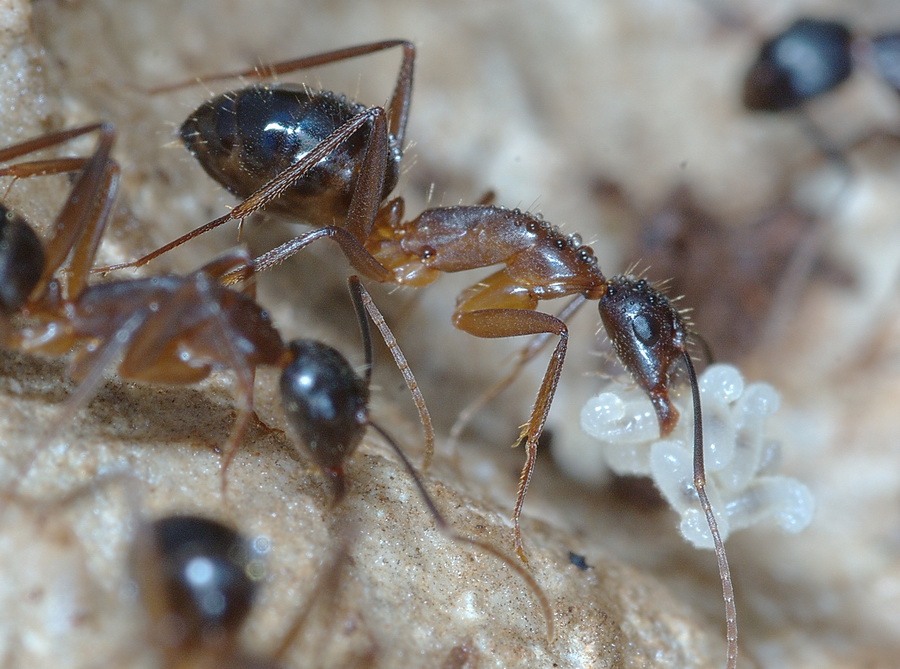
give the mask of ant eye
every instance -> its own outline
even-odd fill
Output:
[[[643,314],[637,314],[632,321],[632,329],[635,335],[644,346],[652,346],[656,344],[659,339],[659,328],[655,328],[649,317]]]

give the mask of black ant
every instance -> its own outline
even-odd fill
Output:
[[[233,370],[237,379],[239,415],[223,453],[222,486],[224,493],[227,471],[253,414],[253,389],[256,366],[267,365],[281,369],[280,388],[288,424],[311,459],[333,482],[335,505],[346,495],[345,463],[361,442],[367,427],[371,427],[387,441],[409,472],[442,534],[453,540],[471,545],[496,556],[521,575],[535,593],[547,622],[549,639],[554,637],[552,613],[547,599],[528,571],[489,544],[456,534],[434,505],[415,469],[393,439],[368,417],[368,399],[374,349],[366,315],[371,316],[393,350],[397,344],[365,289],[355,276],[348,281],[362,332],[366,358],[365,376],[361,379],[340,352],[321,342],[301,339],[285,344],[266,313],[252,298],[252,283],[243,293],[220,284],[221,276],[251,277],[254,265],[245,251],[234,251],[185,276],[172,275],[117,281],[89,286],[83,283],[106,222],[115,188],[109,151],[114,137],[112,126],[96,124],[40,138],[40,149],[94,130],[102,131],[100,147],[89,159],[77,162],[83,169],[59,216],[57,232],[45,253],[26,221],[8,211],[1,222],[0,239],[9,239],[0,256],[0,266],[13,275],[25,268],[36,277],[51,276],[43,288],[39,277],[4,306],[7,314],[16,313],[28,321],[23,327],[10,327],[4,345],[24,352],[57,355],[76,350],[72,376],[80,384],[54,428],[70,417],[94,391],[106,366],[121,354],[117,372],[126,379],[174,384],[192,384],[219,370]],[[42,273],[33,270],[54,253],[63,237],[69,240],[63,259],[72,251],[71,265],[84,268],[64,282],[44,265]],[[20,174],[68,171],[72,164],[50,161],[37,167],[33,164],[18,168]],[[0,158],[9,159],[35,144],[27,142],[0,153]],[[87,216],[76,223],[74,213],[89,203],[88,213],[102,211],[98,217]],[[80,184],[87,178],[97,190],[84,192]]]
[[[794,109],[832,90],[849,78],[854,68],[854,50],[864,56],[887,84],[900,94],[900,33],[889,33],[872,37],[854,36],[849,27],[837,21],[804,17],[798,19],[788,28],[764,42],[744,81],[743,102],[749,110],[777,112]]]
[[[164,667],[191,669],[228,666],[237,669],[278,669],[291,644],[303,628],[317,601],[326,592],[334,596],[340,585],[342,573],[349,559],[348,541],[342,540],[312,592],[274,651],[266,657],[254,657],[243,651],[240,634],[258,594],[260,569],[255,565],[259,558],[248,541],[232,528],[216,521],[196,516],[173,514],[141,527],[133,547],[131,562],[149,624],[149,636],[153,646],[160,651]]]
[[[278,264],[322,236],[337,240],[354,269],[375,281],[422,287],[442,274],[498,265],[505,267],[461,294],[452,320],[455,326],[476,336],[488,338],[533,335],[559,337],[520,440],[525,439],[526,461],[521,474],[513,516],[516,551],[526,561],[519,519],[536,461],[538,444],[560,376],[568,344],[568,329],[563,319],[537,310],[540,300],[575,296],[563,313],[570,314],[586,300],[598,300],[601,316],[620,359],[653,402],[663,437],[671,432],[680,417],[669,395],[672,367],[677,359],[685,361],[693,394],[695,426],[695,485],[714,538],[727,611],[729,667],[736,656],[736,617],[725,552],[706,496],[698,384],[687,350],[688,332],[677,310],[657,291],[644,282],[623,275],[607,282],[590,247],[582,245],[579,235],[564,236],[552,225],[524,212],[487,205],[444,207],[427,210],[411,221],[404,221],[404,202],[399,197],[384,204],[386,179],[383,159],[373,166],[372,152],[386,156],[386,142],[375,129],[363,157],[357,153],[353,171],[344,172],[344,180],[331,184],[335,193],[353,192],[347,217],[289,241],[255,259],[258,271]],[[132,263],[97,270],[104,271],[143,264],[195,236],[231,220],[240,220],[274,203],[297,184],[303,183],[317,165],[330,162],[337,148],[349,141],[361,127],[378,127],[382,111],[370,107],[338,125],[304,155],[289,166],[251,194],[231,212]],[[229,113],[223,126],[207,128],[212,134],[199,144],[237,146],[244,132],[253,139],[258,127],[284,126],[281,109],[255,109],[256,118],[235,117]],[[330,62],[350,49],[294,61],[306,65]],[[221,278],[225,282],[240,281],[243,268]],[[402,68],[397,89],[410,90]],[[325,209],[335,194],[317,194]],[[248,191],[260,182],[254,174],[246,177]],[[522,359],[535,355],[540,346],[530,346]],[[394,126],[397,114],[392,112],[390,121]]]
[[[780,33],[764,41],[756,58],[746,74],[743,85],[743,104],[750,111],[776,113],[795,110],[803,111],[805,105],[835,89],[850,78],[854,70],[864,65],[875,72],[890,88],[900,94],[900,33],[892,32],[872,36],[855,33],[844,23],[833,20],[802,17]],[[804,124],[804,129],[821,152],[841,170],[847,181],[852,173],[843,149],[838,146],[803,112],[800,117]],[[871,139],[886,136],[896,140],[896,135],[888,131],[875,131],[853,141],[851,147],[860,145]]]

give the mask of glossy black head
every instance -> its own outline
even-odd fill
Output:
[[[214,521],[192,516],[170,516],[154,522],[139,539],[133,561],[142,596],[154,626],[154,635],[166,649],[186,649],[232,641],[249,613],[256,593],[256,584],[248,572],[251,552],[243,538],[233,530]]]
[[[849,77],[852,69],[851,34],[847,27],[837,22],[813,19],[799,19],[788,29],[764,43],[757,59],[747,74],[744,84],[743,100],[746,107],[754,111],[781,111],[797,107],[811,99],[832,89]]]
[[[368,424],[368,388],[364,380],[357,375],[347,360],[334,348],[313,340],[295,340],[288,345],[293,359],[283,370],[280,382],[284,411],[297,437],[312,460],[322,469],[334,478],[337,499],[343,495],[343,464],[360,443]]]
[[[873,57],[877,69],[880,75],[896,92],[900,93],[900,32],[878,36],[871,40]]]
[[[302,86],[269,84],[253,86],[221,95],[202,104],[185,121],[179,130],[182,141],[211,177],[239,198],[246,198],[295,163],[342,125],[365,109],[331,93],[314,91]],[[364,126],[329,156],[314,167],[268,208],[317,225],[330,225],[346,216],[371,129]],[[389,151],[382,200],[395,188],[399,175],[399,152]]]
[[[38,237],[24,219],[0,204],[0,314],[7,316],[11,315],[20,309],[38,283],[42,274],[45,262],[44,250]]]
[[[653,403],[659,420],[662,436],[668,435],[677,423],[678,413],[669,397],[670,369],[674,361],[682,356],[686,348],[687,330],[678,312],[664,295],[650,286],[646,280],[639,280],[626,276],[618,276],[610,279],[606,293],[599,301],[599,310],[602,321],[619,359],[638,385],[645,390]]]

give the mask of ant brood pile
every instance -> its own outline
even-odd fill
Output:
[[[699,378],[705,437],[704,450],[710,500],[714,508],[723,540],[732,532],[758,523],[775,522],[786,532],[801,532],[811,522],[815,504],[809,488],[796,479],[776,474],[780,459],[780,443],[767,436],[767,419],[778,410],[780,399],[774,388],[764,383],[746,384],[738,369],[729,365],[716,364],[709,367]],[[712,548],[713,543],[703,515],[697,505],[692,478],[691,433],[686,425],[680,423],[668,437],[661,439],[653,409],[643,392],[616,381],[584,405],[581,414],[582,429],[600,442],[600,455],[617,475],[650,476],[680,516],[682,535],[697,547]],[[566,460],[575,454],[566,454],[561,463],[566,468],[572,464]],[[676,405],[682,404],[682,398],[676,397]],[[579,463],[585,454],[578,452]]]

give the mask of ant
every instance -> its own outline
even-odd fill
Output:
[[[214,371],[231,370],[237,378],[239,414],[223,452],[222,489],[225,493],[227,470],[252,417],[255,368],[260,365],[279,367],[282,402],[289,427],[308,456],[332,480],[335,505],[346,496],[345,462],[360,444],[368,426],[383,437],[405,465],[440,531],[450,539],[471,545],[497,557],[522,576],[538,600],[547,622],[549,640],[554,637],[552,613],[541,588],[521,565],[487,543],[456,534],[437,509],[415,469],[389,434],[369,418],[368,403],[374,349],[367,319],[369,315],[412,377],[387,325],[359,280],[350,276],[349,283],[362,334],[366,359],[366,374],[361,378],[338,350],[315,340],[298,339],[285,344],[267,314],[252,298],[253,285],[240,292],[218,282],[225,275],[250,280],[254,264],[245,250],[234,251],[185,276],[172,275],[116,281],[88,286],[85,281],[115,195],[115,167],[108,155],[116,132],[109,124],[95,124],[42,137],[0,152],[0,160],[21,155],[38,143],[40,149],[98,129],[102,136],[91,158],[23,164],[8,169],[20,176],[83,168],[57,220],[56,233],[45,251],[28,223],[6,209],[0,223],[0,269],[14,278],[26,274],[33,279],[19,282],[21,290],[2,305],[7,316],[17,313],[29,323],[9,330],[4,345],[20,351],[57,355],[76,350],[71,376],[80,384],[53,428],[60,426],[89,398],[102,378],[103,369],[121,354],[117,372],[126,379],[174,384],[196,383]],[[67,274],[42,262],[57,253],[63,261],[72,254]],[[89,206],[81,220],[74,214]],[[62,238],[68,245],[59,250]]]
[[[348,541],[344,537],[311,594],[276,648],[267,658],[250,656],[242,649],[240,634],[258,592],[259,581],[258,556],[244,537],[227,525],[202,517],[186,515],[174,515],[161,518],[141,528],[134,543],[131,560],[134,574],[149,622],[149,638],[160,651],[164,667],[191,669],[226,666],[238,669],[278,669],[293,640],[302,630],[318,599],[327,592],[334,595],[339,587],[342,573],[349,559]]]
[[[47,434],[54,434],[92,395],[101,381],[103,370],[117,358],[119,376],[130,380],[184,385],[203,380],[214,371],[231,370],[236,374],[239,414],[223,454],[222,485],[224,491],[227,468],[252,416],[252,396],[255,365],[278,363],[285,348],[267,313],[245,292],[224,288],[216,278],[240,266],[248,276],[252,267],[247,252],[232,252],[185,276],[164,276],[88,285],[87,280],[117,193],[119,166],[109,157],[116,133],[111,123],[97,123],[41,136],[0,150],[0,160],[5,161],[96,131],[101,136],[90,158],[59,158],[23,163],[0,169],[0,176],[22,177],[79,171],[54,224],[52,237],[44,247],[26,220],[0,204],[0,275],[4,288],[0,310],[5,348],[53,356],[75,352],[69,375],[80,384]]]
[[[117,372],[125,379],[181,385],[199,382],[215,371],[231,370],[235,374],[239,413],[223,452],[222,487],[225,491],[227,470],[253,415],[252,403],[255,368],[261,364],[286,368],[295,357],[292,347],[286,347],[266,312],[253,299],[253,285],[239,292],[223,285],[217,279],[230,273],[249,280],[254,267],[246,250],[233,251],[184,276],[171,275],[87,285],[87,279],[117,191],[118,165],[109,157],[116,130],[109,124],[94,124],[46,135],[0,150],[1,162],[96,131],[101,132],[97,148],[90,158],[62,158],[23,163],[0,169],[0,176],[24,177],[81,170],[54,224],[54,233],[45,249],[27,221],[0,204],[0,318],[4,347],[29,353],[60,355],[76,351],[69,375],[80,384],[50,432],[62,426],[92,394],[102,379],[102,371],[121,354]],[[366,293],[366,307],[384,336],[425,417],[428,413],[409,366],[379,312]],[[427,443],[432,441],[430,423],[424,423]],[[357,282],[350,287],[362,294],[366,290]],[[13,326],[14,314],[24,321]]]
[[[582,245],[579,235],[565,236],[547,222],[526,213],[486,204],[428,209],[411,221],[405,221],[402,197],[384,203],[387,170],[373,164],[372,155],[386,156],[386,141],[377,129],[383,111],[376,107],[361,111],[335,128],[299,158],[291,152],[291,164],[246,197],[233,211],[133,262],[96,271],[140,266],[191,238],[231,220],[240,220],[278,201],[296,185],[303,184],[317,166],[342,161],[347,154],[336,151],[370,123],[374,127],[364,155],[355,154],[354,169],[315,198],[326,210],[337,194],[353,190],[347,217],[288,241],[254,260],[258,272],[278,264],[319,238],[335,238],[354,269],[374,281],[422,287],[442,274],[499,265],[505,267],[462,293],[453,316],[453,325],[475,336],[489,338],[537,334],[540,343],[553,336],[558,337],[529,418],[519,437],[525,440],[526,461],[521,473],[513,515],[515,546],[520,559],[526,561],[519,519],[536,462],[538,442],[557,386],[567,350],[568,332],[564,319],[587,300],[597,300],[602,319],[620,360],[652,400],[663,437],[671,432],[680,417],[669,395],[673,367],[678,359],[686,364],[694,403],[695,435],[695,486],[714,538],[726,607],[729,667],[736,656],[736,620],[730,576],[723,547],[705,490],[699,396],[696,377],[687,348],[688,331],[680,315],[663,296],[645,282],[625,275],[606,280],[590,247]],[[219,126],[206,125],[200,146],[241,146],[244,135],[254,140],[257,127],[285,128],[282,108],[253,108],[254,117],[236,116],[227,105]],[[537,310],[540,300],[574,296],[559,318]],[[363,46],[288,62],[291,68],[332,61]],[[411,61],[402,71],[390,108],[397,109],[397,90],[410,90]],[[220,277],[224,283],[241,281],[244,267]],[[531,345],[519,356],[522,363],[537,353],[541,345]],[[259,183],[253,174],[245,175],[248,191]],[[250,88],[224,96],[239,99]],[[396,128],[398,114],[392,110],[389,122]],[[305,127],[305,120],[290,127],[299,132]],[[272,68],[284,72],[285,63]],[[264,147],[278,147],[274,140]],[[242,74],[259,76],[256,70]]]
[[[804,17],[798,19],[784,31],[763,42],[756,60],[749,70],[744,81],[743,104],[752,111],[778,112],[796,108],[832,90],[849,78],[854,68],[854,50],[860,53],[889,86],[900,93],[900,33],[889,33],[872,37],[854,36],[846,25],[837,21]]]
[[[763,42],[756,58],[744,78],[742,98],[744,106],[750,111],[776,113],[801,109],[808,103],[833,90],[850,78],[854,70],[863,64],[875,72],[890,88],[900,94],[900,33],[894,32],[871,36],[853,33],[845,23],[833,20],[801,17],[783,31]],[[821,152],[838,167],[848,180],[852,172],[844,152],[817,126],[807,114],[803,113],[804,129]],[[875,131],[851,142],[851,148],[879,136],[897,139],[893,132]]]

